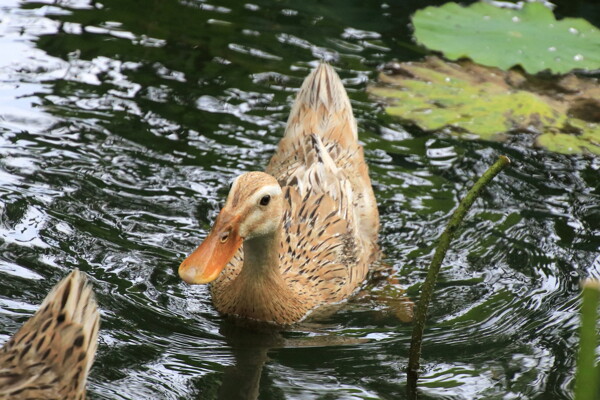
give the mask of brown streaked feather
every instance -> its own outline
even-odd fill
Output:
[[[88,373],[92,365],[96,350],[99,325],[99,314],[93,292],[84,274],[76,269],[54,287],[45,299],[39,309],[0,350],[0,399],[13,400],[30,399],[85,400],[85,387]]]
[[[314,134],[319,137],[329,156],[340,172],[332,175],[324,171],[318,176],[333,180],[342,177],[350,184],[350,191],[345,186],[347,182],[340,182],[339,187],[346,193],[354,193],[354,202],[345,209],[353,211],[360,236],[372,242],[377,242],[379,226],[379,215],[362,147],[358,142],[356,125],[349,99],[341,81],[331,66],[321,63],[306,79],[299,92],[291,112],[285,133],[265,172],[274,176],[282,186],[305,182],[307,168],[323,169],[320,165],[310,162],[315,158],[310,155],[317,150],[316,146],[309,146],[307,138]]]

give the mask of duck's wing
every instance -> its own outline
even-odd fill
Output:
[[[379,225],[379,215],[362,147],[358,142],[357,127],[348,95],[339,77],[332,67],[326,64],[321,64],[306,78],[298,94],[289,117],[285,133],[276,152],[268,165],[266,172],[276,177],[282,187],[290,186],[296,187],[302,197],[310,190],[314,193],[328,193],[339,205],[340,211],[356,233],[358,242],[364,243],[365,251],[375,254],[378,250],[377,241]]]
[[[318,193],[308,188],[303,197],[295,187],[287,186],[284,192],[285,198],[288,203],[284,215],[284,227],[281,240],[280,267],[283,277],[291,288],[302,297],[304,302],[310,303],[310,308],[321,304],[341,301],[351,294],[359,283],[363,281],[369,265],[365,262],[362,243],[357,239],[352,222],[345,218],[344,213],[339,207],[339,202],[326,193]]]
[[[84,399],[86,380],[96,352],[99,323],[99,313],[92,289],[84,273],[76,269],[54,287],[45,299],[40,308],[0,350],[0,399],[14,400],[23,399]]]

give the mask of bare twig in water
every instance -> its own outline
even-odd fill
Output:
[[[424,328],[428,307],[431,300],[440,267],[451,242],[459,226],[470,208],[479,195],[482,189],[503,169],[510,164],[509,158],[505,156],[500,156],[498,160],[482,175],[462,200],[453,214],[445,230],[442,234],[437,248],[429,268],[427,276],[423,285],[420,298],[415,315],[415,321],[413,330],[409,355],[408,372],[408,381],[407,386],[409,398],[416,398],[416,387],[420,362],[422,340]]]

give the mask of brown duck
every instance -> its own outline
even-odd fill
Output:
[[[339,77],[331,66],[321,63],[304,81],[290,114],[285,133],[265,172],[249,172],[235,178],[226,202],[209,234],[199,247],[180,264],[179,276],[190,285],[212,282],[212,294],[214,305],[221,313],[284,325],[300,321],[312,310],[320,306],[340,302],[352,294],[365,279],[371,265],[379,255],[377,240],[379,225],[379,216],[361,145],[358,143],[357,128],[348,96]]]
[[[84,400],[86,395],[85,387],[88,373],[92,365],[96,350],[99,325],[99,314],[93,292],[83,272],[75,270],[55,286],[45,299],[40,308],[0,350],[0,399],[5,400],[43,399],[50,400]]]

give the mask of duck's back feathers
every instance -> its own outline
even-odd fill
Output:
[[[96,350],[99,325],[99,314],[93,292],[84,273],[76,269],[54,287],[32,318],[28,320],[0,351],[0,399],[16,400],[21,399],[84,399],[87,376],[92,364]]]
[[[358,141],[357,128],[349,98],[339,77],[333,68],[326,64],[320,64],[305,80],[293,105],[284,135],[266,170],[277,179],[282,187],[290,186],[296,187],[301,196],[305,196],[309,188],[314,194],[327,193],[339,202],[340,212],[353,215],[344,215],[355,227],[358,239],[369,243],[367,252],[376,252],[379,223],[378,211],[362,147]]]
[[[287,282],[294,286],[296,291],[308,295],[306,302],[314,301],[313,306],[340,301],[348,297],[365,278],[370,264],[378,257],[378,244],[379,216],[362,148],[358,141],[356,124],[348,96],[340,79],[332,67],[322,63],[305,80],[298,94],[290,115],[285,134],[265,171],[277,179],[284,190],[288,204],[284,219],[281,258],[282,273]]]

